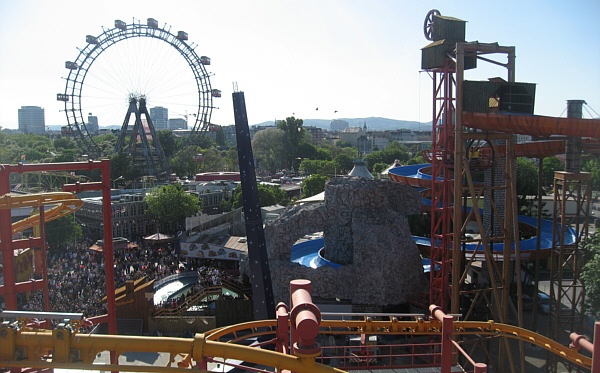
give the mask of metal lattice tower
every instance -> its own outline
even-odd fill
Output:
[[[453,188],[454,136],[454,129],[453,120],[455,111],[454,98],[455,81],[454,74],[454,63],[451,59],[447,59],[444,68],[433,70],[433,82],[434,88],[433,107],[434,115],[432,137],[432,148],[430,156],[432,165],[432,172],[431,239],[430,303],[438,305],[445,310],[450,306],[449,276],[451,272],[450,251],[452,240]]]
[[[575,173],[559,171],[555,173],[554,184],[553,239],[553,247],[551,254],[550,305],[548,324],[548,335],[556,341],[568,343],[571,331],[581,332],[583,323],[585,292],[580,278],[585,258],[585,252],[582,242],[588,235],[588,229],[591,195],[591,178],[589,173]],[[547,367],[550,372],[557,372],[558,359],[552,356]],[[565,244],[565,238],[566,234],[574,234],[576,238],[572,244]]]

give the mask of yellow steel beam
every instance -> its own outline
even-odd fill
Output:
[[[198,333],[194,339],[183,338],[118,336],[77,334],[66,328],[52,331],[23,328],[19,330],[6,324],[0,325],[0,342],[5,348],[0,349],[0,366],[15,367],[47,367],[39,358],[50,351],[54,351],[53,364],[76,364],[81,368],[91,366],[98,352],[105,351],[116,351],[117,355],[128,351],[151,352],[167,352],[174,356],[180,354],[201,362],[204,357],[219,357],[225,359],[235,359],[300,372],[334,372],[333,368],[314,363],[314,359],[302,358],[230,343],[219,342],[215,340],[231,334],[235,336],[232,341],[247,338],[249,334],[240,332],[250,331],[250,335],[272,334],[276,324],[275,320],[245,323],[218,329],[205,335]],[[541,347],[571,362],[587,369],[591,369],[591,358],[580,354],[575,350],[564,346],[551,339],[531,331],[511,325],[489,322],[459,321],[454,323],[454,334],[505,337],[527,342]],[[321,325],[322,334],[354,334],[366,331],[370,334],[422,335],[441,335],[441,323],[437,321],[399,321],[394,319],[387,321],[360,321],[322,320]],[[118,370],[129,371],[139,371],[139,367],[119,366]]]
[[[169,352],[171,356],[182,355],[190,355],[196,361],[202,361],[204,357],[219,357],[225,359],[233,359],[275,367],[279,370],[285,369],[297,372],[331,373],[344,371],[314,362],[315,358],[304,358],[241,345],[206,340],[202,334],[197,334],[194,339],[181,338],[80,334],[72,333],[68,328],[52,330],[16,331],[4,324],[0,329],[0,341],[9,348],[0,350],[0,366],[9,367],[32,367],[37,368],[65,366],[89,369],[105,369],[128,371],[140,371],[140,366],[121,365],[108,367],[107,365],[92,365],[97,353],[108,350],[116,352],[117,356],[127,351],[146,352]],[[45,361],[40,360],[41,356],[50,351],[54,351],[51,364]],[[168,371],[183,371],[184,367],[178,368],[170,367]],[[164,366],[150,371],[167,371]],[[143,370],[147,372],[149,367],[144,365]]]
[[[454,334],[461,335],[486,335],[509,338],[530,343],[558,355],[575,364],[590,369],[592,359],[547,337],[529,330],[515,326],[489,321],[485,322],[469,321],[456,321],[454,325]],[[426,335],[441,335],[441,323],[436,320],[399,321],[395,319],[387,321],[371,321],[367,323],[361,320],[322,320],[320,326],[322,334],[351,334],[364,333],[369,328],[368,334]],[[275,327],[276,322],[272,320],[252,322],[221,328],[207,333],[207,339],[216,340],[230,334],[237,336],[242,331],[259,327]],[[232,343],[244,338],[243,337],[232,339]],[[263,334],[269,334],[266,330]]]
[[[72,193],[66,192],[52,192],[50,193],[40,193],[20,195],[10,193],[0,196],[0,209],[10,209],[24,207],[36,207],[44,205],[57,205],[45,211],[45,222],[53,220],[74,212],[82,206],[83,202]],[[12,224],[12,228],[13,234],[31,227],[39,223],[39,215],[34,215]]]

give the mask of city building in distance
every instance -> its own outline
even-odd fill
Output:
[[[169,122],[168,115],[168,108],[157,106],[159,107],[150,108],[150,116],[155,129],[156,130],[164,130],[168,129]]]
[[[27,134],[32,133],[32,134],[45,135],[45,122],[44,109],[40,107],[36,106],[22,106],[18,111],[18,127],[20,132]]]

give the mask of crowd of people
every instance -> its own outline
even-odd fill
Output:
[[[88,249],[91,246],[87,243],[67,248],[63,250],[54,250],[49,252],[47,261],[50,312],[68,312],[83,313],[86,318],[106,314],[106,302],[102,300],[106,295],[106,287],[104,261],[103,253]],[[122,250],[115,250],[114,255],[114,265],[115,287],[124,286],[127,281],[146,277],[147,281],[160,279],[181,272],[198,271],[198,284],[190,288],[186,294],[181,294],[174,298],[174,302],[180,302],[194,293],[200,291],[204,286],[221,285],[221,276],[226,275],[233,280],[231,275],[215,267],[206,265],[198,266],[197,262],[189,264],[179,258],[173,248],[169,246],[141,246],[137,248]],[[44,295],[42,290],[18,294],[18,306],[20,310],[40,311],[44,310]],[[162,306],[169,307],[172,303],[166,303]]]

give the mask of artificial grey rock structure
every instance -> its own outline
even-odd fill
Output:
[[[420,213],[421,195],[412,188],[392,181],[351,177],[337,177],[326,183],[324,202],[291,207],[276,220],[266,224],[265,233],[275,301],[289,301],[289,282],[294,279],[307,279],[312,281],[313,296],[325,299],[347,299],[354,305],[382,306],[406,303],[408,294],[426,290],[427,280],[424,274],[418,248],[412,238],[406,216]],[[309,268],[290,261],[293,244],[304,235],[324,231],[325,250],[324,258],[343,265],[338,270],[328,266]]]

